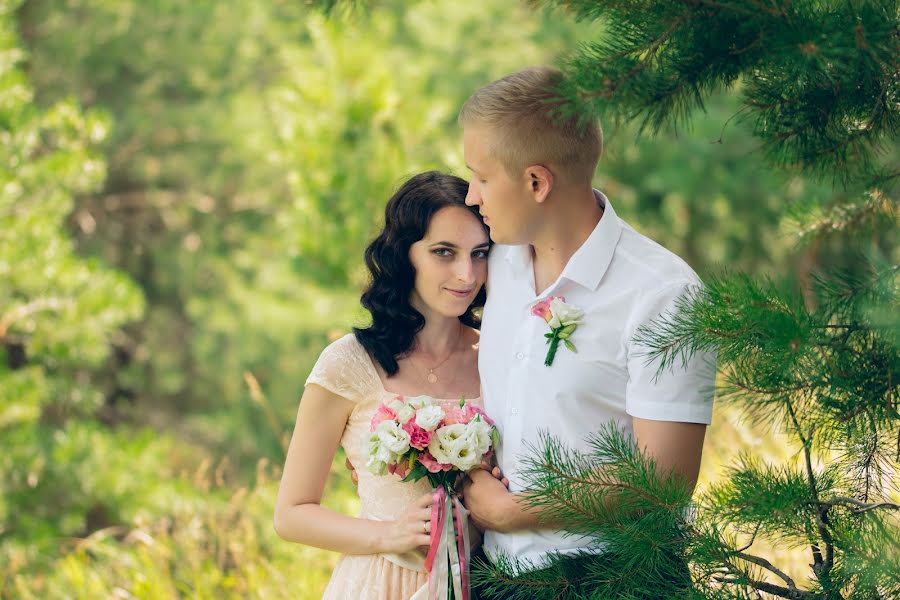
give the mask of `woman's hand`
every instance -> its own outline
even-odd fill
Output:
[[[432,492],[428,492],[409,505],[406,511],[397,520],[384,522],[383,547],[385,552],[400,554],[420,548],[429,546],[431,541],[430,530],[432,507]]]

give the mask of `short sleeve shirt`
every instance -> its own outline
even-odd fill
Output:
[[[479,365],[485,409],[498,425],[502,439],[497,458],[513,492],[523,491],[523,482],[519,476],[520,460],[530,445],[538,445],[540,432],[548,432],[577,450],[588,451],[584,439],[611,421],[632,434],[631,417],[654,420],[708,424],[711,420],[715,370],[713,355],[697,353],[684,366],[677,361],[673,369],[658,372],[658,363],[648,363],[646,351],[633,340],[637,329],[673,309],[678,298],[701,281],[683,260],[636,231],[617,216],[610,201],[597,190],[595,196],[605,212],[592,233],[571,258],[558,279],[539,295],[535,291],[530,246],[494,246],[489,259],[488,299],[484,310],[479,357]],[[543,528],[509,533],[485,532],[485,549],[488,555],[504,552],[537,567],[546,561],[548,553],[597,551],[595,541]],[[571,338],[577,354],[561,345],[551,366],[545,366],[547,322],[531,314],[532,305],[550,296],[563,296],[566,302],[584,310],[584,316]]]

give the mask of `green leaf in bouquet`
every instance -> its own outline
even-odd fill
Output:
[[[429,472],[425,466],[425,465],[420,462],[418,462],[410,471],[402,481],[405,482],[414,482],[419,480],[429,474]]]

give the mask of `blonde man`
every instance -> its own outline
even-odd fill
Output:
[[[536,444],[542,429],[585,451],[584,438],[611,420],[630,433],[662,468],[676,471],[693,486],[697,480],[706,428],[711,419],[714,368],[712,356],[696,356],[687,364],[655,379],[657,365],[648,363],[633,339],[637,329],[672,308],[677,298],[700,281],[681,259],[634,230],[617,216],[609,199],[592,187],[592,178],[602,150],[602,136],[597,124],[566,113],[556,91],[566,82],[556,69],[540,67],[517,72],[476,91],[462,108],[459,119],[464,131],[464,155],[472,175],[466,204],[479,207],[495,244],[489,260],[488,296],[481,333],[479,367],[485,407],[501,429],[502,441],[497,463],[510,486],[486,471],[474,471],[462,492],[474,522],[486,531],[484,547],[487,558],[502,552],[540,569],[551,555],[603,551],[585,538],[568,535],[539,523],[539,515],[521,502],[520,460],[528,443]],[[577,354],[561,344],[551,365],[545,367],[547,322],[531,313],[534,307],[555,296],[584,313],[572,338]]]

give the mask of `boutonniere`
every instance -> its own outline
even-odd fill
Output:
[[[577,353],[576,347],[569,339],[575,331],[584,314],[581,309],[565,303],[565,297],[551,296],[537,303],[532,307],[531,314],[544,319],[550,327],[550,332],[544,335],[549,346],[544,364],[548,367],[552,365],[560,340],[572,352]]]

